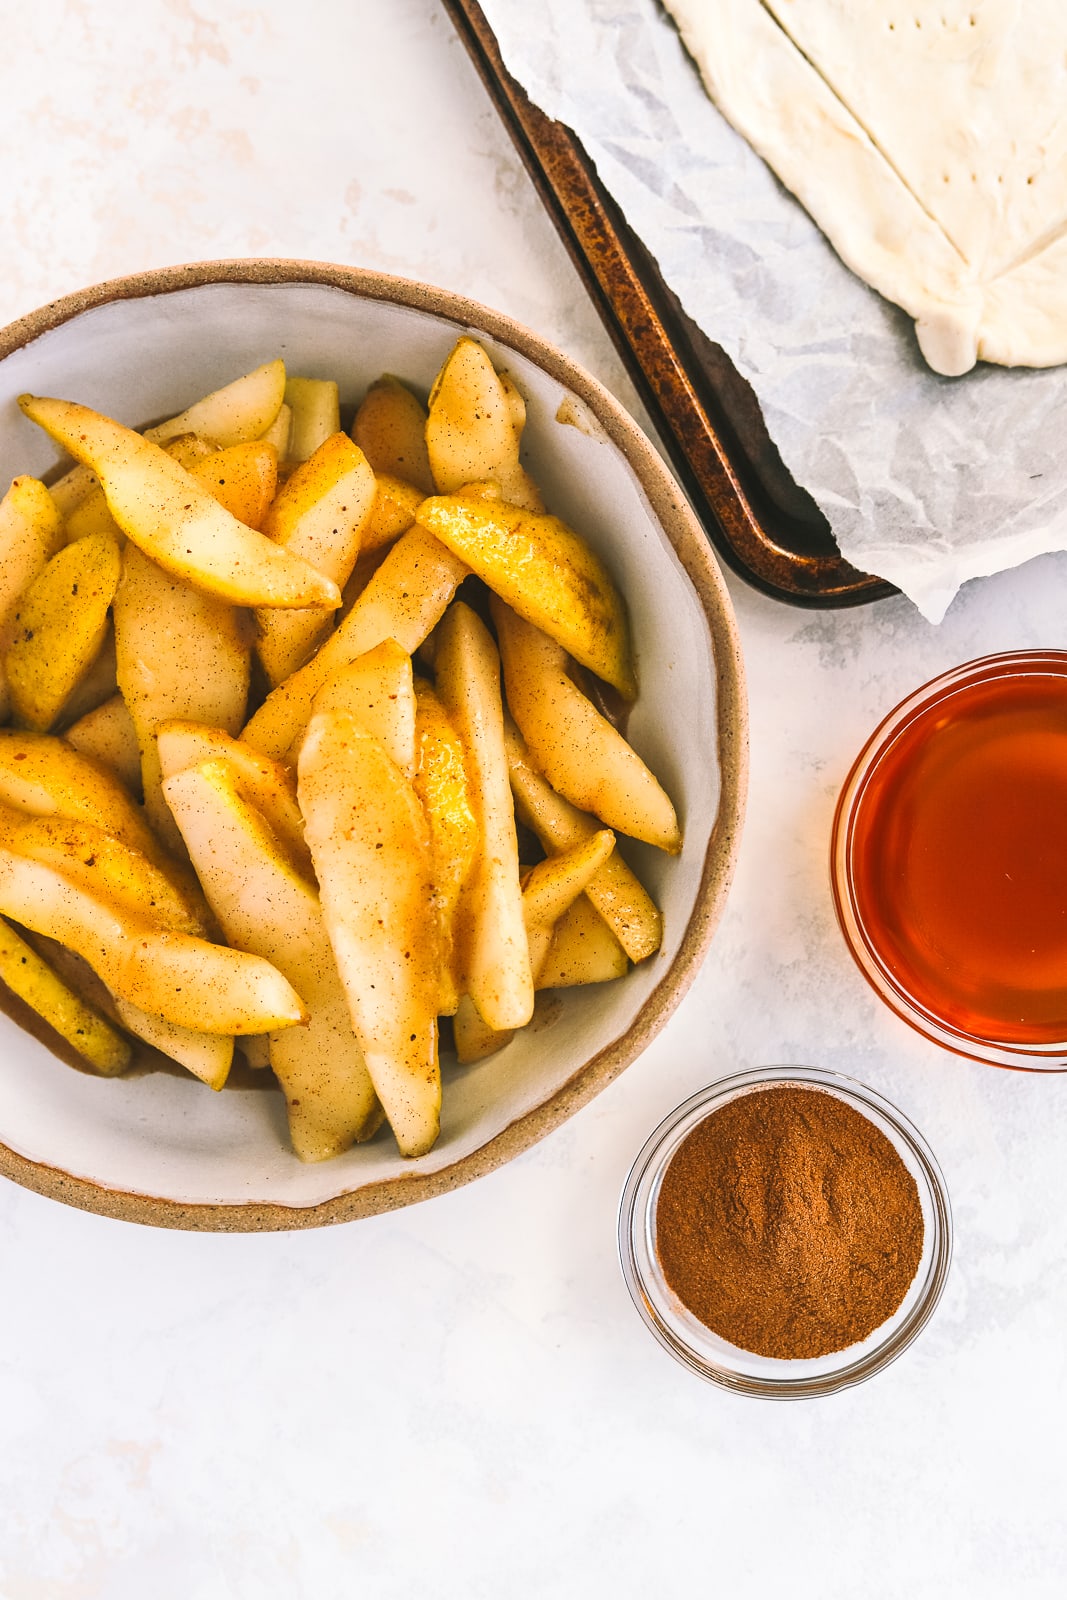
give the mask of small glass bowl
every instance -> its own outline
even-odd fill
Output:
[[[810,1067],[770,1066],[733,1075],[701,1090],[672,1112],[652,1134],[632,1166],[620,1201],[618,1237],[622,1273],[639,1314],[660,1344],[694,1373],[736,1393],[783,1400],[810,1398],[849,1388],[882,1370],[914,1341],[934,1312],[946,1282],[952,1251],[952,1218],[945,1180],[925,1140],[899,1110],[871,1089],[844,1075]],[[655,1243],[656,1209],[663,1177],[677,1149],[696,1126],[731,1099],[751,1090],[783,1086],[809,1088],[831,1093],[868,1119],[887,1137],[916,1181],[925,1226],[922,1253],[917,1273],[897,1311],[863,1342],[819,1358],[773,1359],[745,1351],[724,1340],[694,1316],[666,1284]]]
[[[981,696],[997,691],[1022,731],[1027,725],[1027,696],[1043,683],[1057,695],[1056,715],[1067,730],[1067,651],[1031,650],[995,655],[968,662],[921,686],[897,706],[877,727],[858,756],[843,787],[835,810],[830,853],[831,885],[837,918],[852,956],[866,980],[888,1007],[923,1036],[964,1057],[1008,1068],[1044,1071],[1067,1071],[1067,1038],[1054,1037],[1059,1029],[1026,1038],[1002,1022],[999,1030],[992,1021],[971,1025],[954,1019],[948,990],[940,1000],[928,979],[925,999],[918,993],[906,962],[894,956],[874,902],[868,899],[861,865],[864,834],[868,851],[877,831],[869,816],[878,817],[877,785],[910,739],[926,740],[925,748],[953,716],[980,727]],[[959,970],[949,954],[941,956],[946,973]],[[919,929],[923,919],[915,912],[912,925]],[[898,796],[897,818],[909,808],[900,805]],[[1015,705],[1006,699],[1015,693]]]

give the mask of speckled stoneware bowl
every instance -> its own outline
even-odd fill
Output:
[[[746,777],[746,714],[739,647],[729,599],[703,532],[654,448],[610,395],[558,351],[513,321],[452,294],[375,274],[321,263],[265,261],[196,264],[109,282],[46,307],[0,332],[0,474],[45,473],[56,463],[52,445],[17,411],[16,396],[25,390],[76,399],[137,426],[170,414],[264,360],[281,354],[293,373],[339,379],[343,407],[357,401],[368,383],[385,370],[426,388],[459,334],[472,332],[516,378],[530,409],[523,454],[551,509],[578,528],[603,555],[629,601],[642,691],[629,723],[630,735],[674,798],[685,827],[685,850],[674,860],[646,847],[625,848],[665,912],[663,951],[616,983],[542,996],[536,1021],[503,1052],[469,1068],[444,1063],[443,1125],[439,1142],[428,1156],[405,1162],[388,1133],[328,1164],[302,1165],[289,1150],[281,1094],[235,1090],[214,1094],[192,1078],[161,1072],[108,1081],[72,1070],[6,1016],[0,1016],[0,1172],[32,1189],[96,1212],[156,1225],[215,1230],[260,1230],[320,1225],[368,1215],[442,1192],[492,1170],[548,1133],[606,1085],[647,1045],[682,996],[707,949],[724,903],[736,853]]]

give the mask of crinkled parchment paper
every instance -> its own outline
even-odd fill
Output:
[[[689,314],[723,347],[755,388],[771,434],[792,472],[821,505],[848,560],[897,584],[932,622],[940,620],[961,583],[1067,545],[1067,368],[1038,371],[980,366],[961,379],[939,378],[922,363],[910,320],[849,273],[805,212],[709,101],[669,19],[649,0],[481,0],[509,68],[544,111],[576,130],[605,183],[652,252]]]

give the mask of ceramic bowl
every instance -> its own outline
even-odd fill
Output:
[[[15,398],[23,391],[73,398],[137,426],[165,416],[265,360],[281,354],[291,372],[339,379],[343,407],[355,404],[370,381],[386,370],[426,389],[458,335],[471,331],[514,376],[529,403],[523,454],[551,509],[580,530],[606,559],[630,604],[642,690],[628,732],[675,800],[686,834],[677,859],[642,846],[625,849],[664,911],[663,950],[615,983],[543,996],[534,1023],[500,1054],[468,1068],[445,1062],[442,1134],[432,1153],[404,1161],[388,1133],[326,1164],[302,1165],[289,1150],[282,1097],[271,1092],[208,1091],[193,1078],[158,1072],[109,1081],[74,1071],[6,1016],[0,1016],[0,1172],[33,1189],[90,1210],[156,1225],[217,1230],[256,1230],[320,1225],[379,1212],[442,1192],[491,1170],[544,1136],[603,1088],[647,1045],[682,996],[705,953],[724,903],[735,857],[745,789],[746,715],[739,647],[729,599],[703,532],[653,446],[606,391],[553,347],[507,318],[450,293],[368,272],[317,263],[265,261],[196,264],[111,281],[43,308],[0,332],[0,474],[47,473],[57,462],[51,443],[19,414]]]

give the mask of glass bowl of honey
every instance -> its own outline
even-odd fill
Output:
[[[874,989],[895,1012],[924,1036],[960,1054],[996,1065],[1035,1070],[1067,1070],[1067,651],[1029,650],[992,656],[965,664],[916,690],[883,721],[860,753],[842,790],[834,819],[830,871],[837,915],[852,955]]]

